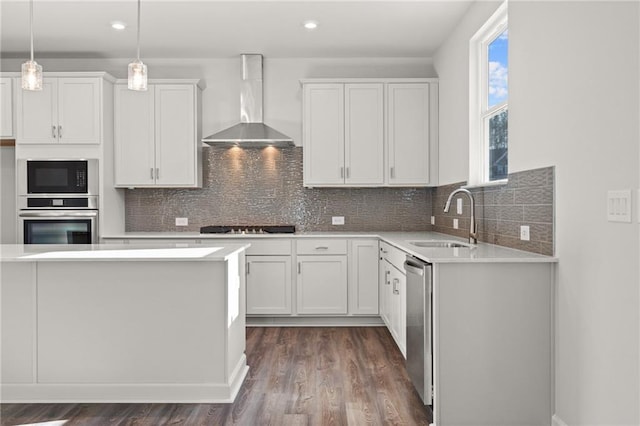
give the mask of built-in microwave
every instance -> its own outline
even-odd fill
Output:
[[[52,195],[61,196],[98,195],[98,163],[96,159],[20,159],[17,163],[18,193],[21,196],[48,196]]]

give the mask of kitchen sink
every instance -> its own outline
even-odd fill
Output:
[[[473,248],[470,244],[452,241],[425,240],[421,240],[419,241],[409,241],[409,244],[419,247],[436,248]]]

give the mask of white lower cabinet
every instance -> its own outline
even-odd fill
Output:
[[[298,266],[297,283],[297,314],[347,314],[347,290],[348,286],[347,273],[347,255],[303,255],[297,257]]]
[[[291,255],[286,256],[246,256],[246,280],[247,294],[246,305],[248,314],[287,315],[292,314],[292,305],[291,300],[292,288]]]
[[[406,359],[406,275],[395,267],[391,267],[390,280],[390,286],[391,292],[389,300],[390,331],[403,355]]]
[[[379,268],[381,276],[379,281],[380,285],[379,293],[381,298],[380,303],[380,314],[384,322],[402,353],[406,358],[406,277],[403,264],[406,255],[403,251],[381,241],[380,246],[380,263]]]
[[[379,311],[378,284],[378,239],[367,239],[365,240],[351,240],[349,246],[350,254],[348,267],[349,271],[349,314],[356,315],[377,315]]]

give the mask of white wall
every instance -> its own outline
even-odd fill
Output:
[[[469,9],[456,28],[434,55],[434,66],[438,74],[440,95],[439,104],[440,123],[439,148],[439,183],[443,185],[468,180],[469,164],[469,40],[492,14],[502,2],[498,1],[476,1]]]
[[[510,40],[510,169],[515,171],[556,164],[556,250],[560,260],[558,271],[556,374],[556,414],[569,425],[636,425],[640,422],[639,399],[639,277],[637,263],[639,256],[638,225],[606,222],[606,190],[636,188],[639,180],[639,59],[639,4],[635,2],[513,2],[509,8]]]
[[[640,317],[639,228],[635,211],[633,224],[607,223],[605,212],[607,189],[635,189],[640,182],[640,120],[640,45],[640,8],[638,2],[545,2],[516,0],[509,3],[510,73],[510,133],[509,172],[556,165],[556,253],[558,257],[556,315],[556,415],[568,425],[638,425],[640,421]],[[468,74],[462,69],[468,65],[468,38],[481,24],[478,19],[490,6],[477,2],[434,58],[434,66],[440,76],[441,104],[441,183],[467,180],[466,158],[468,139]]]
[[[436,77],[431,58],[276,58],[272,59],[265,57],[263,62],[264,110],[264,122],[294,139],[296,145],[302,146],[301,131],[301,93],[299,79],[306,78],[345,77]],[[205,136],[233,125],[239,122],[240,112],[239,100],[240,94],[241,62],[239,57],[216,59],[186,59],[182,60],[168,59],[141,58],[148,66],[150,78],[199,78],[205,81],[207,87],[203,93],[203,116],[202,131]],[[55,59],[39,58],[38,61],[43,67],[46,76],[46,71],[106,71],[118,78],[126,78],[127,65],[131,58],[117,59]],[[19,71],[23,59],[1,59],[0,71]]]

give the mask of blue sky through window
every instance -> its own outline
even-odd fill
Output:
[[[508,30],[506,30],[488,45],[489,79],[488,106],[489,108],[508,100]]]

